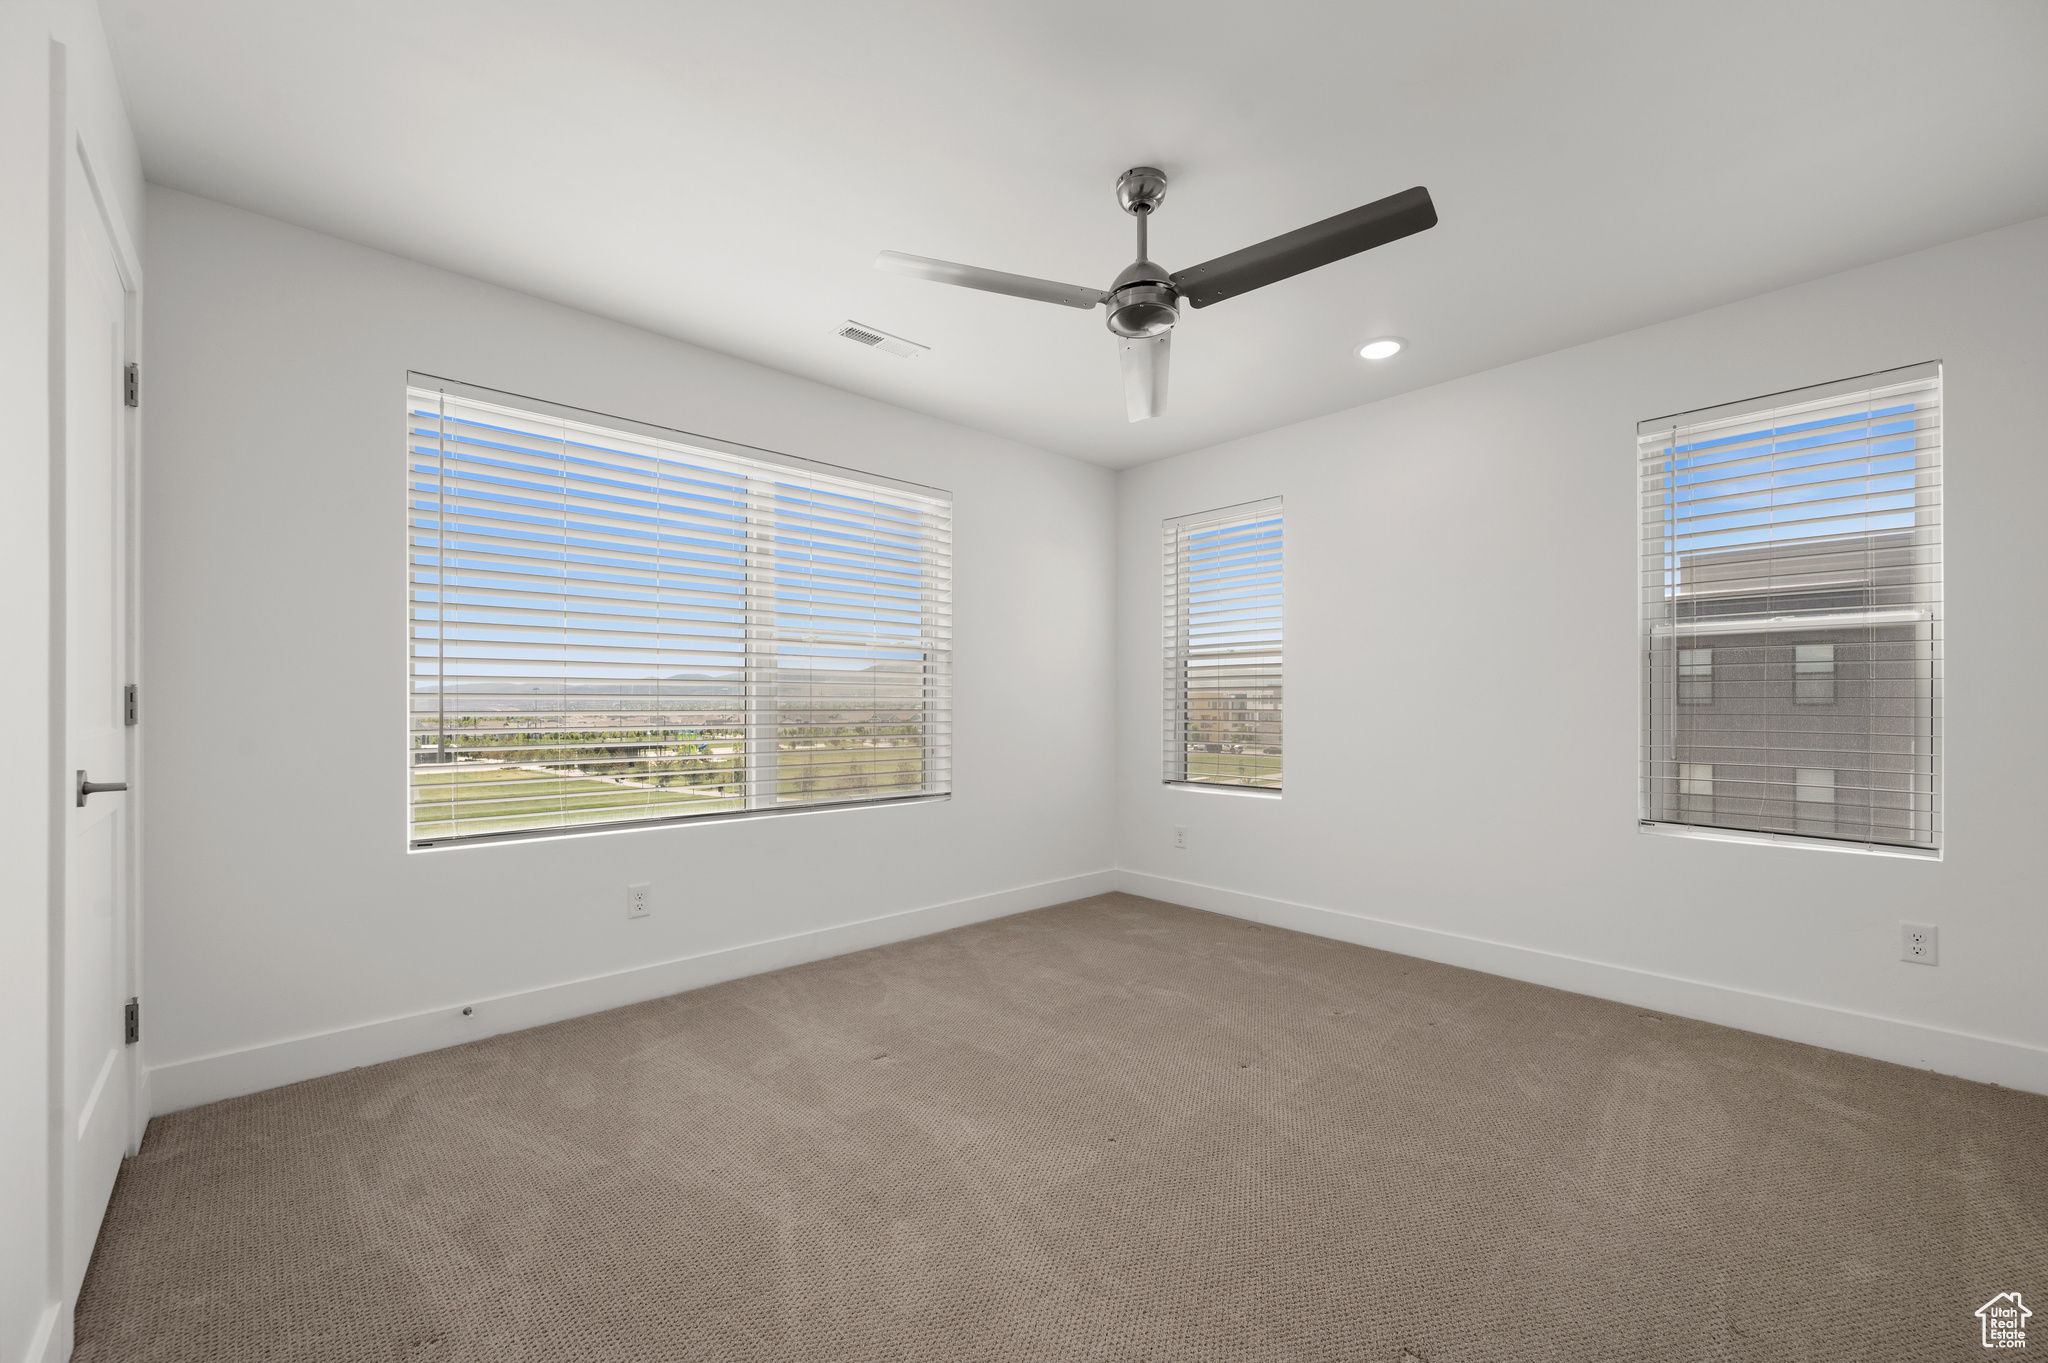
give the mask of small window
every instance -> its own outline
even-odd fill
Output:
[[[1794,702],[1803,705],[1833,705],[1836,700],[1835,644],[1802,644],[1794,646]]]
[[[1836,770],[1798,768],[1795,774],[1796,831],[1826,835],[1836,832]]]
[[[1172,783],[1243,787],[1278,792],[1282,782],[1282,637],[1283,519],[1280,499],[1171,519],[1164,524],[1165,578],[1165,781]]]
[[[1678,703],[1682,705],[1710,705],[1713,701],[1713,649],[1687,649],[1678,651]]]
[[[1678,765],[1678,802],[1680,818],[1688,820],[1710,821],[1714,813],[1714,768],[1713,764],[1683,763]]]

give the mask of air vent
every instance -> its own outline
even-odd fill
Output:
[[[905,358],[913,358],[927,351],[930,347],[898,337],[869,326],[849,320],[836,332],[839,336],[894,356]]]

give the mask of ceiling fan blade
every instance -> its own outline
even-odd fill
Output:
[[[1193,307],[1201,308],[1433,227],[1438,221],[1428,190],[1419,186],[1173,274],[1172,281]]]
[[[1150,338],[1120,338],[1121,359],[1126,395],[1128,420],[1132,423],[1163,415],[1166,405],[1171,335],[1169,331]]]
[[[1083,309],[1092,309],[1104,298],[1102,291],[1041,279],[991,270],[886,250],[876,257],[876,268],[885,272]]]

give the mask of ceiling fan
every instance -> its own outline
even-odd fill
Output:
[[[1119,338],[1129,421],[1136,422],[1163,414],[1165,404],[1171,329],[1178,323],[1180,299],[1198,309],[1433,227],[1438,220],[1427,189],[1419,186],[1172,274],[1148,258],[1148,221],[1164,198],[1169,178],[1159,169],[1142,165],[1125,171],[1116,183],[1117,202],[1136,220],[1137,258],[1105,291],[890,251],[877,255],[876,268],[887,272],[1088,310],[1106,302],[1109,330]]]

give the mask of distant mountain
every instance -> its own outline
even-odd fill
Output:
[[[440,688],[444,697],[461,700],[464,712],[525,712],[565,710],[564,701],[579,701],[590,710],[707,710],[730,711],[745,693],[744,676],[738,671],[685,670],[639,681],[569,683],[474,681],[452,683]],[[919,709],[923,693],[923,676],[913,663],[900,668],[877,665],[848,669],[778,668],[775,681],[785,709],[806,708],[822,711],[861,709],[879,700],[886,709]],[[433,695],[432,687],[422,687],[415,695]],[[790,701],[809,702],[807,707],[790,706]]]
[[[444,694],[496,695],[509,697],[530,695],[649,696],[715,696],[744,694],[744,675],[740,669],[725,671],[681,671],[643,680],[577,683],[474,681],[449,683],[441,688]],[[778,668],[776,681],[782,686],[807,686],[826,685],[857,688],[873,686],[917,688],[923,679],[915,664],[907,664],[901,669],[873,665],[847,669]]]

